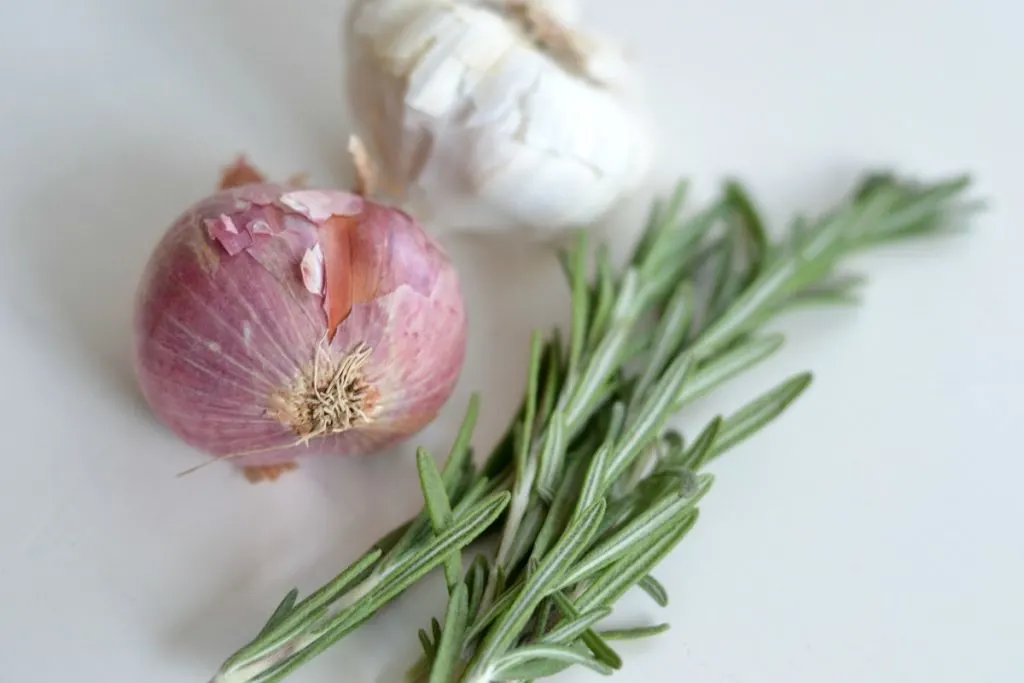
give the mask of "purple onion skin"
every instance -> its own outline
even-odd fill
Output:
[[[440,246],[407,214],[342,191],[306,193],[348,208],[357,224],[352,242],[360,245],[362,279],[373,278],[372,297],[355,303],[328,345],[324,297],[306,289],[300,267],[304,254],[318,241],[319,224],[281,201],[292,189],[269,183],[256,183],[219,192],[195,204],[174,223],[159,242],[146,267],[138,290],[134,324],[136,373],[145,398],[160,420],[185,442],[214,457],[226,457],[243,469],[287,465],[304,456],[371,454],[400,444],[432,422],[455,388],[466,354],[467,317],[457,272]],[[372,350],[364,369],[371,396],[366,406],[374,412],[370,423],[303,442],[294,428],[272,412],[274,394],[288,389],[320,358],[337,362],[362,343]],[[225,233],[220,217],[227,216],[238,231]]]

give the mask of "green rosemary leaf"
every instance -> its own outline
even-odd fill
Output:
[[[626,469],[639,454],[644,447],[656,439],[671,413],[671,409],[681,391],[693,365],[693,357],[688,354],[680,354],[672,363],[663,376],[651,391],[649,397],[644,401],[636,419],[611,457],[608,468],[604,473],[603,487],[610,486]]]
[[[588,463],[581,457],[568,461],[567,470],[557,491],[543,525],[535,540],[531,558],[539,560],[550,548],[557,536],[563,532],[570,519],[579,495],[586,471],[584,466]]]
[[[475,505],[486,495],[493,493],[490,480],[483,476],[479,476],[468,491],[462,496],[458,503],[454,508],[453,515],[457,518],[463,516],[468,509]]]
[[[281,680],[361,625],[380,608],[436,567],[453,551],[464,547],[495,521],[509,503],[508,492],[494,495],[477,506],[461,520],[457,519],[442,535],[438,535],[419,551],[412,553],[383,578],[379,585],[362,597],[361,601],[344,611],[321,631],[309,645],[267,669],[265,673],[251,679],[255,683],[275,683]]]
[[[509,498],[508,493],[499,493],[491,496],[476,506],[461,518],[457,518],[428,544],[417,552],[412,553],[389,573],[382,576],[379,585],[366,596],[367,610],[373,611],[376,603],[386,602],[433,569],[449,554],[463,548],[498,518],[507,506]]]
[[[684,467],[670,467],[666,466],[642,481],[633,495],[638,499],[637,507],[643,508],[651,505],[667,496],[680,495],[692,505],[696,505],[708,491],[714,479],[711,474],[697,474],[693,471]]]
[[[465,415],[444,467],[442,475],[446,492],[450,499],[456,499],[459,487],[469,487],[470,483],[468,479],[472,472],[472,450],[469,445],[479,412],[479,395],[474,393],[470,397]],[[380,563],[385,566],[392,564],[399,555],[425,537],[430,527],[430,519],[425,509],[405,526],[405,531],[396,538],[385,538],[376,545],[387,553]]]
[[[450,502],[453,507],[463,500],[481,478],[473,460],[474,454],[474,449],[466,448],[466,458],[462,466],[453,488],[449,489],[447,482],[445,482],[445,489]],[[443,479],[444,473],[444,469],[441,472]]]
[[[500,545],[496,564],[507,570],[513,550],[521,556],[525,551],[522,547],[524,541],[520,540],[520,526],[529,511],[538,465],[537,461],[531,457],[534,444],[533,436],[539,377],[541,367],[543,340],[539,333],[535,332],[532,337],[528,376],[528,384],[523,421],[515,426],[515,446],[516,450],[515,471],[511,504],[505,530]],[[540,528],[541,520],[537,519],[532,529],[535,534]]]
[[[665,455],[665,459],[671,459],[674,453],[683,452],[685,445],[685,440],[683,435],[678,431],[674,429],[667,429],[662,436],[662,442]]]
[[[638,484],[653,468],[660,456],[661,446],[657,436],[643,447],[626,469],[627,471],[611,484],[609,490],[610,494],[614,496],[621,495],[625,492],[635,489]]]
[[[721,241],[714,268],[713,282],[707,304],[709,312],[713,315],[718,315],[734,298],[743,285],[744,273],[737,263],[740,259],[745,237],[739,228],[733,226]]]
[[[859,195],[861,200],[869,198],[872,194],[890,187],[899,187],[909,195],[905,204],[884,223],[869,231],[863,245],[870,246],[939,231],[948,228],[950,224],[942,220],[940,214],[944,204],[966,190],[971,181],[970,176],[962,175],[921,190],[916,190],[894,180],[877,182],[875,187],[869,190],[863,187]]]
[[[669,597],[666,590],[663,585],[659,582],[651,575],[647,575],[638,582],[638,586],[646,593],[661,607],[667,607],[669,601]]]
[[[539,609],[536,613],[528,638],[536,640],[541,639],[551,626],[551,622],[554,609],[554,601],[550,598],[544,598],[541,602]],[[528,563],[528,569],[531,569],[530,574],[534,572],[539,563],[531,559]],[[522,638],[520,642],[526,642]]]
[[[665,623],[653,626],[603,630],[598,632],[606,641],[621,641],[634,640],[656,636],[666,632],[670,629],[669,624]]]
[[[511,544],[505,563],[505,567],[515,568],[523,561],[534,546],[535,540],[541,529],[547,514],[546,504],[536,501],[528,507],[519,525],[518,530]]]
[[[645,542],[642,551],[624,557],[607,569],[600,577],[593,581],[577,600],[576,607],[582,611],[588,611],[599,605],[613,603],[651,571],[682,539],[694,525],[699,515],[698,508],[688,508],[681,513],[678,521],[671,522],[667,531],[654,537],[652,541]]]
[[[810,226],[803,240],[787,252],[786,256],[768,268],[742,292],[723,314],[701,335],[694,350],[699,357],[706,357],[738,336],[761,324],[781,299],[827,277],[844,250],[852,249],[857,235],[862,234],[866,226],[874,226],[885,222],[899,197],[898,192],[878,190],[872,193],[864,200],[844,208]]]
[[[719,317],[712,322],[698,338],[691,349],[698,358],[708,358],[737,338],[759,324],[763,312],[774,305],[795,267],[792,262],[784,262],[777,266],[767,270]]]
[[[864,284],[864,278],[858,275],[846,274],[844,275],[835,275],[819,283],[804,289],[795,293],[781,305],[779,309],[791,309],[795,307],[850,305],[861,303],[855,290]]]
[[[747,244],[748,258],[750,262],[749,272],[747,280],[742,283],[744,287],[758,275],[769,247],[767,233],[761,216],[752,199],[740,183],[733,181],[728,181],[725,188],[725,200],[742,225],[742,233]]]
[[[574,519],[579,519],[599,500],[601,500],[603,493],[603,484],[612,453],[612,444],[609,439],[598,449],[591,462],[576,504],[576,510],[573,516]]]
[[[536,493],[545,501],[549,503],[554,499],[556,488],[564,468],[564,462],[567,446],[564,425],[564,420],[561,413],[555,413],[551,419],[539,458],[539,471],[536,483]]]
[[[565,644],[573,642],[586,631],[592,628],[595,624],[611,615],[613,611],[611,607],[601,607],[583,614],[573,619],[564,622],[541,638],[540,642],[546,644]]]
[[[469,624],[466,636],[467,640],[475,639],[501,615],[506,612],[518,595],[525,582],[521,580],[516,582],[513,586],[496,592],[500,597],[480,616]]]
[[[882,223],[890,218],[900,198],[899,193],[894,190],[890,192],[880,192],[859,205],[855,205],[838,221],[823,224],[800,249],[798,267],[794,268],[779,293],[789,295],[821,281],[830,275],[843,253],[854,249],[858,239],[872,226]]]
[[[614,649],[595,632],[588,628],[581,635],[581,640],[591,651],[597,660],[602,662],[613,669],[621,669],[623,664],[622,659]],[[581,618],[583,614],[561,591],[555,591],[552,596],[559,609],[566,618],[573,620]]]
[[[593,658],[567,647],[555,645],[531,645],[516,649],[503,656],[497,663],[493,672],[488,679],[492,681],[518,681],[538,678],[552,670],[546,667],[538,668],[527,666],[536,662],[562,662],[572,665],[581,665],[607,676],[615,672],[612,668]]]
[[[633,307],[636,295],[637,283],[637,276],[635,272],[627,272],[623,279],[617,303],[613,312],[609,332],[596,348],[578,382],[572,384],[572,396],[566,409],[566,429],[568,434],[575,434],[583,416],[593,411],[593,399],[599,387],[605,384],[621,363],[635,320],[636,312]]]
[[[587,237],[585,231],[580,231],[573,256],[571,287],[572,311],[572,323],[570,339],[570,351],[568,368],[570,377],[574,376],[578,370],[587,336],[587,323],[590,311],[589,298],[589,290],[587,278]]]
[[[607,415],[606,430],[606,441],[609,443],[614,443],[618,441],[623,431],[626,421],[626,405],[621,401],[617,401],[611,405]]]
[[[706,395],[726,382],[768,358],[781,348],[785,337],[781,334],[776,333],[748,339],[705,362],[694,372],[691,380],[685,384],[678,396],[673,409],[677,411],[686,405]]]
[[[709,459],[716,457],[762,428],[781,414],[810,384],[813,376],[809,373],[802,373],[788,380],[750,403],[725,420],[718,432]]]
[[[470,667],[478,675],[483,673],[475,668],[492,661],[505,652],[513,644],[541,600],[557,586],[561,576],[587,546],[597,529],[605,508],[605,501],[601,500],[593,505],[570,526],[559,541],[545,557],[506,612],[497,619],[482,642]]]
[[[659,201],[653,202],[648,221],[639,241],[635,247],[631,261],[634,265],[638,265],[648,259],[652,248],[664,239],[666,233],[676,227],[689,190],[690,184],[685,181],[680,181],[674,188],[667,203]]]
[[[437,642],[437,648],[433,666],[430,671],[429,683],[450,683],[453,679],[461,655],[464,633],[466,626],[468,606],[468,598],[465,584],[460,583],[450,595],[443,629]]]
[[[522,430],[522,440],[519,455],[517,471],[521,478],[523,471],[523,465],[529,456],[530,449],[533,443],[535,414],[537,406],[541,365],[543,345],[543,338],[539,332],[535,331],[532,336],[528,374],[526,408]]]
[[[221,671],[230,675],[258,664],[261,660],[272,655],[297,639],[303,638],[310,629],[309,621],[305,621],[291,624],[289,628],[276,627],[273,631],[258,638],[235,654],[222,666]],[[314,623],[323,616],[326,610],[322,609],[310,613],[310,620]]]
[[[380,582],[365,598],[365,609],[370,612],[375,611],[377,604],[385,603],[437,566],[453,552],[464,547],[494,522],[507,507],[510,496],[506,493],[494,494],[475,506],[462,517],[457,519],[440,534],[437,535],[421,549],[407,556],[389,572],[381,576]]]
[[[561,387],[562,375],[561,343],[557,327],[555,328],[545,350],[542,373],[544,377],[542,389],[536,412],[536,418],[541,425],[546,424],[551,418]]]
[[[545,679],[560,674],[574,666],[574,662],[562,660],[539,658],[524,662],[504,674],[507,678],[501,679],[492,677],[491,682],[500,683],[505,680],[510,681],[522,681],[530,683],[539,679]]]
[[[473,621],[478,615],[483,599],[490,571],[490,567],[487,558],[481,554],[476,555],[467,572],[466,580],[468,599],[467,606],[468,622]]]
[[[716,416],[704,429],[695,441],[691,448],[686,451],[678,464],[682,467],[697,472],[710,458],[722,427],[724,421],[721,416]]]
[[[638,491],[634,490],[622,496],[610,498],[607,510],[597,536],[600,540],[606,539],[611,532],[618,529],[635,514],[641,503]],[[659,498],[665,497],[671,493],[667,488]]]
[[[380,550],[382,554],[389,554],[408,533],[418,518],[414,518],[409,520],[402,525],[397,527],[381,538],[371,546],[370,550]]]
[[[493,576],[494,595],[499,595],[504,592],[508,584],[508,577],[504,567],[501,563],[496,561]]]
[[[592,396],[580,412],[574,419],[576,425],[592,425],[595,420],[616,396],[622,393],[621,379],[613,376],[593,391]],[[570,424],[566,422],[566,432],[567,438],[574,442],[581,435],[578,428],[574,431],[570,431]],[[571,419],[567,415],[566,420]]]
[[[431,620],[431,632],[435,643],[439,643],[442,635],[442,629],[440,623],[435,616]]]
[[[656,502],[675,495],[679,495],[688,486],[687,479],[692,477],[692,473],[681,468],[673,467],[662,467],[659,471],[654,473],[640,482],[631,496],[633,500],[635,509],[642,510]]]
[[[595,345],[606,331],[607,325],[614,305],[615,293],[615,277],[610,261],[608,247],[604,244],[600,244],[596,251],[595,256],[597,279],[595,296],[596,302],[594,308],[587,341],[590,346]]]
[[[659,501],[624,527],[586,553],[563,578],[559,588],[566,589],[589,578],[595,573],[618,560],[644,540],[656,534],[679,517],[681,511],[692,504],[678,493]]]
[[[230,671],[251,663],[265,656],[307,629],[317,620],[310,618],[315,614],[323,612],[326,605],[348,588],[373,565],[381,556],[381,550],[374,550],[365,555],[351,565],[329,582],[291,609],[288,615],[260,634],[248,645],[240,650],[222,666],[222,671]]]
[[[534,504],[540,503],[533,498],[533,486],[537,470],[537,461],[532,459],[526,463],[523,476],[514,481],[511,500],[495,562],[496,567],[500,568],[502,572],[507,574],[511,570],[510,556],[517,541],[524,518]]]
[[[426,659],[428,664],[432,666],[436,651],[435,647],[426,631],[422,628],[418,630],[418,637]]]
[[[270,632],[284,620],[292,611],[295,605],[298,595],[298,588],[293,588],[285,597],[273,613],[257,637],[263,636]]]
[[[421,485],[432,527],[435,534],[441,534],[451,525],[453,517],[451,506],[445,491],[444,482],[433,458],[422,446],[416,451],[417,464]],[[449,591],[453,591],[460,582],[461,562],[461,554],[457,550],[444,562],[444,574]]]
[[[715,480],[715,475],[708,473],[702,473],[696,476],[696,485],[688,496],[692,500],[694,505],[697,505],[710,490],[713,485]]]
[[[687,266],[687,257],[691,251],[727,214],[727,206],[720,201],[703,210],[683,223],[681,227],[675,230],[665,232],[644,260],[640,272],[647,282],[677,282]]]
[[[388,567],[393,565],[404,552],[427,536],[430,526],[429,517],[425,509],[416,516],[406,528],[405,533],[391,547],[381,559],[380,567]]]
[[[479,394],[473,392],[469,399],[466,412],[444,466],[442,476],[448,497],[454,498],[456,483],[461,475],[472,463],[470,443],[479,413]]]
[[[675,289],[653,335],[654,341],[653,348],[647,361],[647,367],[636,389],[634,396],[643,396],[655,384],[673,355],[681,345],[687,333],[694,309],[694,295],[692,283],[684,282]]]
[[[869,198],[873,193],[882,189],[894,187],[901,184],[894,174],[888,171],[874,171],[864,175],[852,192],[850,200],[854,202],[863,201]]]

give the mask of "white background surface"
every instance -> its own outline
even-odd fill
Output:
[[[651,85],[667,180],[687,174],[707,191],[726,173],[746,180],[773,217],[826,204],[865,166],[892,164],[909,173],[974,172],[992,207],[970,236],[934,247],[891,251],[862,261],[872,279],[863,308],[802,316],[788,324],[795,336],[788,350],[705,408],[727,410],[793,371],[813,369],[817,381],[783,420],[721,461],[699,526],[657,573],[674,598],[666,616],[640,599],[635,603],[651,620],[668,618],[675,628],[658,640],[622,647],[628,667],[613,680],[653,683],[1002,683],[1024,679],[1024,497],[1024,456],[1020,442],[1024,272],[1021,177],[1024,52],[1019,36],[1024,10],[1006,0],[803,0],[695,2],[593,0],[589,16],[633,44]],[[0,482],[0,675],[4,681],[204,682],[225,656],[251,636],[289,587],[315,588],[419,504],[408,451],[374,460],[315,463],[275,485],[252,487],[226,467],[178,480],[174,475],[200,459],[155,423],[138,397],[129,365],[130,300],[141,266],[162,230],[184,207],[210,190],[220,167],[241,150],[277,177],[307,170],[319,184],[345,183],[345,109],[339,91],[338,0],[7,0],[0,10],[0,367],[4,462]],[[566,301],[554,263],[535,252],[454,245],[473,308],[472,350],[462,383],[445,416],[416,441],[442,450],[471,390],[485,392],[478,445],[491,444],[521,391],[530,327],[562,319]],[[296,683],[393,681],[416,647],[415,634],[443,598],[436,579],[294,677]]]

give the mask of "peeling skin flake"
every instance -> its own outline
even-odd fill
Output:
[[[305,216],[311,220],[318,222],[325,221],[335,216],[344,216],[348,217],[359,215],[363,209],[363,199],[355,194],[330,193],[314,190],[298,190],[281,195],[279,200],[282,205]]]
[[[236,207],[240,210],[244,210],[248,208],[252,205],[261,206],[267,206],[273,204],[278,197],[281,189],[278,185],[270,183],[255,184],[246,185],[233,190],[236,199],[238,203]]]
[[[222,214],[214,219],[208,219],[204,221],[210,237],[220,243],[232,257],[252,245],[254,239],[249,231],[240,231],[229,216]]]
[[[319,243],[306,251],[301,262],[301,272],[304,285],[308,291],[314,294],[324,294],[324,261],[323,252]]]
[[[263,220],[255,220],[250,223],[248,227],[250,232],[254,234],[272,235],[273,231],[268,223]]]

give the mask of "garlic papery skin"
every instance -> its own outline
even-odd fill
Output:
[[[545,239],[597,222],[642,184],[651,167],[651,137],[634,72],[626,57],[609,43],[577,33],[577,3],[560,0],[527,3],[505,0],[354,0],[346,22],[347,89],[356,130],[367,145],[377,167],[381,187],[436,232],[492,233],[518,231]]]

